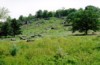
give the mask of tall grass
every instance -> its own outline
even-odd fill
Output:
[[[0,41],[0,65],[100,65],[100,37],[94,36],[70,36],[68,37],[47,37],[36,39],[36,40],[32,42],[20,41],[18,42],[12,41],[6,42],[8,41]]]

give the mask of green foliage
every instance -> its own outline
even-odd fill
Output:
[[[55,17],[59,17],[60,18],[66,16],[67,16],[72,13],[76,11],[76,9],[70,9],[72,8],[68,9],[61,9],[56,11],[55,13]]]
[[[0,60],[0,65],[5,65],[5,62],[2,60]]]
[[[9,36],[7,35],[14,36],[20,34],[21,34],[21,30],[20,25],[17,21],[16,19],[12,19],[8,18],[6,22],[2,23],[0,27],[1,27],[0,30],[0,35],[3,36]]]
[[[11,24],[11,35],[15,36],[16,35],[21,34],[21,31],[20,26],[16,19],[12,19],[11,22],[10,26]]]
[[[48,17],[53,17],[54,15],[55,14],[51,11],[49,12],[48,13]]]
[[[18,20],[20,24],[20,25],[24,24],[25,18],[21,15]]]
[[[72,23],[72,31],[74,32],[78,30],[80,32],[85,32],[83,33],[88,34],[88,30],[92,30],[95,31],[99,30],[99,17],[98,10],[100,12],[98,8],[91,6],[87,6],[85,9],[85,10],[80,9],[74,13],[70,14],[67,19],[67,21],[70,20],[68,21]]]
[[[7,22],[3,23],[3,24],[1,28],[2,35],[6,36],[9,35],[10,31],[9,28],[10,28],[10,24]]]
[[[70,9],[72,8],[68,9],[61,9],[57,10],[54,12],[55,11],[51,11],[43,10],[45,11],[39,10],[37,11],[35,15],[36,18],[45,18],[54,17],[61,18],[67,16],[69,15],[67,14],[69,14],[76,11],[76,9]]]
[[[42,18],[42,14],[43,14],[42,10],[39,10],[37,11],[35,16],[37,17],[35,18]]]
[[[44,10],[42,16],[44,18],[48,18],[48,11],[46,10]]]
[[[13,45],[11,49],[10,53],[12,56],[16,56],[18,49],[16,45]]]
[[[77,10],[73,8],[69,8],[67,11],[67,15],[68,15],[77,11]]]

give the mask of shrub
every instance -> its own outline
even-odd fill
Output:
[[[11,50],[10,53],[12,56],[16,56],[18,49],[16,45],[13,45]]]

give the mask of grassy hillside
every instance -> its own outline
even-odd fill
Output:
[[[33,21],[33,23],[26,25],[22,26],[22,35],[19,35],[14,38],[10,38],[2,39],[1,37],[0,42],[0,65],[100,65],[100,37],[99,35],[95,35],[79,36],[75,36],[71,33],[70,29],[72,28],[69,26],[67,27],[62,24],[65,21],[62,19],[56,18],[52,18],[48,20],[40,19],[36,21]],[[25,39],[18,38],[21,37]],[[80,34],[77,32],[76,32],[76,33]]]
[[[41,19],[36,21],[33,21],[33,23],[28,25],[25,25],[22,27],[23,31],[23,35],[30,35],[39,34],[52,35],[50,36],[55,35],[57,36],[58,35],[63,35],[69,31],[68,30],[67,28],[69,27],[64,27],[62,23],[64,22],[64,19],[54,18],[52,18],[48,20]],[[63,32],[64,34],[62,34]],[[60,34],[60,32],[61,32],[61,33]],[[67,33],[67,35],[68,35],[68,34]]]

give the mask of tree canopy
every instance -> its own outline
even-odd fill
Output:
[[[100,16],[99,15],[100,11],[99,8],[92,6],[88,6],[83,10],[84,9],[80,9],[74,13],[73,13],[68,16],[67,20],[70,20],[68,21],[72,23],[72,31],[75,32],[75,31],[84,32],[86,34],[88,34],[88,30],[98,31],[96,30],[98,30],[100,26],[99,27],[100,23],[99,25],[99,20]]]

